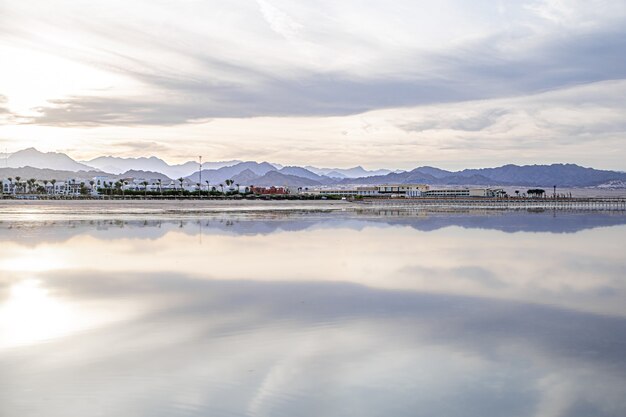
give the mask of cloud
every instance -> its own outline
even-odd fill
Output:
[[[259,6],[263,16],[270,26],[273,31],[287,39],[292,40],[296,37],[303,27],[300,23],[294,21],[291,17],[281,10],[277,8],[269,2],[265,0],[256,0]]]
[[[30,124],[72,127],[79,126],[90,126],[113,125],[117,126],[130,125],[173,125],[204,117],[205,113],[198,107],[185,104],[178,104],[162,103],[124,98],[106,98],[94,96],[83,96],[64,99],[51,100],[50,105],[36,108],[38,115],[24,119],[23,123]]]
[[[135,141],[131,141],[117,142],[111,145],[115,147],[127,148],[126,150],[131,152],[135,152],[139,151],[153,154],[158,153],[164,153],[170,151],[171,147],[152,141],[133,140]]]
[[[11,113],[7,106],[7,97],[0,94],[0,117],[1,117],[4,115],[11,114]]]
[[[176,33],[165,33],[155,27],[152,16],[148,15],[142,25],[122,18],[108,25],[106,13],[95,23],[72,10],[72,27],[84,37],[87,48],[69,47],[59,51],[70,59],[104,69],[130,80],[143,90],[141,94],[116,93],[103,95],[76,94],[63,98],[55,98],[36,109],[41,113],[31,122],[46,125],[167,124],[186,123],[197,118],[276,116],[334,116],[356,114],[378,109],[514,96],[598,81],[626,78],[626,64],[620,54],[626,47],[626,31],[605,14],[595,14],[595,22],[607,22],[576,31],[572,26],[553,28],[548,24],[541,24],[546,6],[552,10],[557,6],[533,2],[529,6],[530,14],[517,11],[511,27],[501,27],[492,22],[485,23],[481,35],[446,43],[442,48],[428,49],[416,40],[412,44],[387,26],[381,36],[390,36],[389,43],[383,38],[370,38],[362,27],[342,14],[331,19],[327,13],[317,14],[310,7],[282,4],[280,8],[266,0],[258,0],[262,22],[255,21],[258,10],[246,6],[238,15],[248,24],[249,32],[233,28],[229,35],[194,26],[195,20],[187,13],[175,17],[189,20],[189,28]],[[46,38],[24,33],[30,43],[58,50],[65,44],[53,44]],[[370,6],[356,13],[367,22],[379,10]],[[401,27],[414,31],[397,13],[384,17],[397,19]],[[291,15],[315,17],[304,26]],[[404,4],[406,14],[419,13],[413,5]],[[232,12],[228,7],[220,11],[228,22]],[[276,37],[266,33],[261,23],[269,25]],[[321,10],[333,10],[324,1]],[[62,29],[53,25],[54,32]],[[534,14],[542,19],[532,20]]]
[[[542,94],[570,91],[587,84],[590,88],[626,79],[626,63],[621,56],[626,47],[626,10],[621,2],[595,1],[513,1],[468,3],[458,0],[446,0],[436,5],[400,0],[392,9],[375,2],[344,1],[290,2],[281,0],[235,1],[217,6],[211,2],[190,2],[181,7],[139,0],[130,5],[114,0],[87,7],[70,0],[51,2],[7,0],[5,4],[0,36],[0,52],[12,65],[0,67],[0,92],[9,98],[3,115],[13,114],[0,134],[37,143],[41,131],[76,146],[86,133],[97,146],[85,152],[94,155],[102,148],[102,137],[120,136],[120,140],[133,140],[138,133],[161,143],[176,141],[178,151],[165,156],[196,155],[210,137],[215,157],[230,159],[266,157],[291,164],[329,162],[339,166],[364,163],[373,166],[414,167],[416,163],[445,163],[448,168],[520,161],[522,149],[530,162],[574,162],[624,170],[623,109],[616,92],[606,88],[588,104],[572,94],[550,108],[537,101]]]
[[[601,142],[620,143],[626,131],[626,123],[622,115],[626,112],[626,105],[613,97],[626,93],[626,81],[608,81],[527,96],[420,107],[399,111],[395,122],[396,126],[412,136],[433,138],[446,136],[447,140],[442,145],[448,149],[496,149],[503,150],[543,148],[546,153],[558,145],[576,146]]]
[[[47,290],[70,306],[80,305],[80,313],[104,313],[107,318],[114,307],[117,320],[99,325],[90,322],[90,331],[73,333],[22,349],[14,360],[0,362],[4,374],[24,375],[0,393],[2,411],[22,410],[25,388],[50,394],[48,400],[27,403],[35,415],[45,408],[55,415],[67,414],[86,415],[94,407],[91,401],[62,402],[68,393],[106,393],[108,410],[114,414],[171,415],[172,405],[190,408],[202,415],[255,412],[270,415],[345,415],[359,409],[358,415],[373,416],[395,404],[400,414],[407,410],[426,410],[434,415],[485,416],[503,409],[518,415],[563,415],[623,415],[623,351],[625,319],[507,301],[449,295],[378,290],[340,283],[312,283],[197,280],[180,273],[164,274],[125,273],[114,275],[89,271],[48,273],[43,277]],[[137,382],[135,378],[110,378],[127,372],[131,363],[133,375],[157,375]],[[400,381],[414,390],[398,390],[387,381]],[[46,373],[23,371],[45,365]],[[67,356],[69,346],[78,354]],[[64,358],[58,361],[44,360],[50,357]],[[85,391],[84,379],[92,382]],[[348,400],[358,396],[357,405]],[[149,394],[155,401],[144,401]]]
[[[422,132],[427,130],[440,129],[448,129],[466,131],[480,131],[489,127],[497,123],[500,118],[509,112],[504,109],[490,109],[478,112],[470,110],[469,114],[455,114],[445,115],[439,119],[431,118],[417,122],[411,122],[404,124],[400,124],[399,127],[408,132]]]

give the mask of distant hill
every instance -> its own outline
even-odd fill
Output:
[[[391,173],[392,171],[388,169],[382,169],[370,171],[366,170],[362,167],[358,166],[351,168],[344,169],[340,168],[319,168],[311,166],[305,166],[306,169],[319,175],[325,175],[331,177],[336,177],[340,175],[346,178],[353,178],[368,177],[384,175]]]
[[[172,179],[165,175],[159,172],[146,171],[136,170],[129,170],[117,176],[119,178],[132,178],[137,179],[156,180],[167,181],[171,181]]]
[[[306,187],[322,185],[321,182],[314,180],[293,175],[284,174],[278,171],[269,171],[264,175],[255,179],[252,185],[259,186],[276,186],[299,187]]]
[[[108,156],[103,156],[84,162],[87,164],[101,170],[118,174],[131,170],[144,171],[159,172],[171,178],[186,177],[199,170],[199,163],[194,161],[190,161],[183,164],[174,165],[170,165],[160,158],[154,157],[124,158]],[[224,161],[220,162],[209,162],[203,163],[203,169],[218,169],[227,166],[235,165],[241,161]]]
[[[511,164],[496,168],[468,169],[458,172],[459,175],[466,178],[475,175],[479,175],[488,178],[494,183],[518,185],[517,184],[540,186],[550,186],[555,185],[563,187],[569,187],[576,186],[581,187],[596,186],[613,181],[626,180],[626,174],[613,171],[598,170],[591,168],[587,168],[572,164],[533,165],[523,166],[519,166]]]
[[[325,174],[328,177],[336,179],[340,179],[347,178],[347,176],[346,175],[333,170]]]
[[[332,178],[328,176],[324,175],[319,175],[307,169],[295,166],[290,166],[282,168],[278,172],[283,174],[296,176],[299,177],[304,178],[318,182],[323,185],[329,185],[336,184],[339,180],[336,178]],[[306,184],[302,183],[306,186],[310,184]]]
[[[445,177],[453,174],[452,172],[433,167],[427,166],[423,166],[425,167],[420,167],[413,170],[412,172],[417,172],[435,177],[436,178],[443,178]]]
[[[14,168],[33,167],[31,168],[48,169],[66,171],[95,171],[94,167],[77,162],[64,153],[48,152],[47,153],[41,152],[34,148],[29,148],[10,154],[3,162],[4,167]]]
[[[465,185],[488,186],[506,186],[573,187],[626,188],[626,173],[588,168],[573,164],[531,165],[521,166],[510,164],[499,167],[450,171],[430,166],[422,166],[409,171],[383,169],[377,170],[367,170],[360,166],[349,168],[319,168],[311,166],[285,166],[263,162],[233,160],[203,163],[202,182],[208,181],[213,184],[224,183],[228,178],[239,184],[304,186],[329,185],[356,185],[400,183],[422,183],[437,186],[461,186]],[[99,175],[119,176],[168,180],[187,177],[192,183],[200,182],[199,163],[191,161],[173,166],[156,157],[124,158],[105,156],[81,163],[74,160],[64,153],[40,152],[32,147],[10,154],[3,162],[10,168],[4,168],[2,177],[17,176],[40,179],[63,178],[92,178]]]
[[[218,184],[223,183],[228,179],[232,179],[235,183],[243,185],[304,187],[334,184],[336,180],[323,176],[318,175],[304,168],[295,166],[289,166],[278,169],[273,165],[266,162],[259,163],[250,161],[237,164],[229,167],[225,167],[215,170],[202,170],[202,182],[209,180],[211,184]],[[197,182],[200,177],[198,173],[195,173],[188,177],[192,182]]]
[[[48,169],[44,169],[29,167],[24,167],[22,168],[0,168],[0,179],[6,179],[10,177],[15,179],[16,176],[20,176],[22,181],[33,178],[37,180],[50,180],[55,179],[58,181],[63,181],[71,179],[74,179],[87,182],[97,176],[109,176],[115,179],[115,175],[92,170],[90,171],[77,171],[79,172]]]
[[[202,182],[209,180],[211,184],[218,184],[223,182],[228,179],[232,179],[239,174],[247,170],[258,176],[264,176],[267,172],[277,170],[274,166],[266,162],[259,163],[252,161],[247,161],[236,164],[232,166],[224,167],[217,169],[202,170]],[[200,179],[200,175],[198,171],[187,177],[191,182],[198,182]]]
[[[307,169],[301,167],[295,166],[287,166],[280,169],[279,172],[286,175],[291,175],[309,179],[317,181],[323,181],[323,177]]]
[[[236,184],[244,185],[245,186],[253,184],[256,179],[260,177],[260,176],[254,173],[254,172],[249,169],[246,169],[231,178],[234,182]]]
[[[438,180],[430,175],[421,173],[414,170],[414,171],[399,173],[391,173],[384,175],[380,175],[368,177],[356,178],[357,179],[348,178],[341,180],[340,183],[345,185],[352,184],[359,184],[364,185],[368,184],[372,185],[389,184],[417,183],[432,184]]]
[[[516,185],[547,187],[555,185],[559,187],[616,187],[626,181],[626,174],[613,171],[596,170],[572,164],[553,164],[551,165],[532,165],[526,166],[508,165],[496,168],[468,169],[456,172],[447,171],[431,167],[420,167],[408,172],[387,174],[387,175],[340,180],[342,184],[360,184],[411,183],[423,183],[433,185],[470,185],[493,186]]]

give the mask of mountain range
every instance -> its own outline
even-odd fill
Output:
[[[235,184],[265,186],[277,185],[295,187],[333,186],[420,183],[449,186],[461,185],[496,186],[516,185],[546,187],[554,185],[561,187],[600,187],[623,188],[626,184],[626,173],[588,168],[573,164],[529,165],[521,166],[510,164],[494,168],[469,169],[450,171],[428,166],[423,166],[407,171],[385,169],[369,171],[360,166],[348,169],[287,166],[265,162],[235,160],[203,163],[203,169],[200,174],[198,162],[191,161],[181,164],[171,165],[156,157],[124,158],[105,156],[86,161],[77,161],[63,153],[52,152],[44,153],[31,147],[8,155],[0,155],[0,176],[4,178],[19,175],[25,178],[48,179],[53,178],[62,179],[74,176],[85,179],[90,179],[97,175],[118,178],[174,179],[187,178],[193,182],[219,184],[231,179]]]
[[[84,164],[94,168],[108,173],[119,174],[132,170],[159,172],[170,178],[186,177],[191,173],[198,170],[199,162],[190,161],[183,164],[169,165],[163,160],[156,157],[124,158],[108,156],[103,156],[87,161],[83,161]],[[222,167],[234,165],[242,161],[232,160],[234,161],[212,162],[207,162],[203,164],[204,167],[217,169]]]
[[[3,154],[0,164],[0,168],[20,168],[29,166],[36,168],[41,168],[66,171],[87,171],[94,170],[93,166],[88,165],[75,161],[66,154],[53,152],[43,153],[33,148],[29,148],[10,154]]]

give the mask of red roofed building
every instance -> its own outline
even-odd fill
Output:
[[[250,192],[261,195],[284,195],[288,194],[288,192],[287,188],[283,187],[273,187],[275,186],[267,187],[257,187],[253,186],[250,188]]]

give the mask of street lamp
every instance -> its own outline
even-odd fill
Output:
[[[202,197],[202,156],[199,156],[199,193],[201,199]]]

